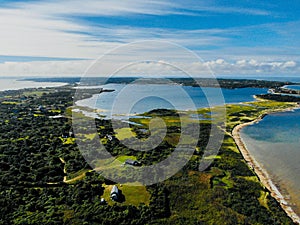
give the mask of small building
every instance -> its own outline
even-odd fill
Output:
[[[75,136],[73,132],[73,131],[70,130],[69,133],[69,137],[70,137],[74,138]]]
[[[43,113],[46,113],[47,111],[48,110],[44,107],[45,106],[39,105],[37,109],[39,111]]]
[[[110,135],[105,136],[107,137],[109,141],[112,141],[113,139],[114,138]]]
[[[102,197],[100,202],[102,205],[106,205],[107,203],[105,199],[103,198]]]
[[[119,199],[119,191],[116,185],[115,184],[112,188],[110,196],[113,201],[118,201]]]
[[[125,165],[138,166],[140,166],[142,164],[136,160],[128,159],[125,161]]]

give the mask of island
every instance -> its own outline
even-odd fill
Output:
[[[199,171],[199,162],[203,159],[212,126],[218,126],[218,107],[200,109],[196,111],[181,111],[158,109],[145,113],[137,118],[131,118],[130,130],[139,138],[148,138],[149,120],[157,116],[163,119],[167,126],[167,133],[161,144],[152,150],[145,152],[138,152],[124,146],[120,141],[128,138],[124,129],[114,130],[110,119],[96,118],[97,135],[88,134],[83,130],[75,135],[72,127],[74,84],[57,88],[42,88],[0,92],[1,131],[0,136],[0,146],[1,168],[0,183],[1,203],[0,223],[5,224],[174,224],[297,224],[297,218],[284,208],[273,191],[262,178],[257,169],[257,165],[249,158],[237,135],[241,125],[255,122],[265,114],[280,110],[288,110],[299,106],[296,102],[277,101],[276,99],[250,102],[243,104],[226,104],[226,126],[217,128],[226,132],[218,155],[214,156],[213,163],[203,171]],[[176,174],[163,182],[147,186],[139,185],[134,186],[123,183],[115,183],[102,176],[100,172],[107,169],[104,164],[92,169],[83,157],[76,143],[78,136],[88,142],[95,140],[101,141],[111,155],[123,164],[124,173],[143,166],[159,162],[168,157],[173,151],[179,140],[180,127],[179,114],[190,123],[199,123],[201,129],[197,146],[188,163]],[[252,86],[272,88],[283,83],[255,82]],[[234,85],[230,88],[246,87],[247,83],[231,81]],[[98,90],[90,90],[84,97],[92,96]],[[196,113],[204,119],[196,120],[193,117]],[[74,112],[82,117],[86,116],[80,110]],[[223,85],[230,86],[229,81],[224,81]],[[134,162],[138,162],[138,166],[134,167]],[[131,179],[135,180],[134,172]]]

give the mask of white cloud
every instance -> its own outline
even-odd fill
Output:
[[[291,49],[276,47],[232,47],[233,36],[245,35],[245,31],[250,27],[230,29],[221,29],[183,30],[152,28],[144,28],[117,26],[97,26],[80,22],[71,17],[81,15],[114,17],[140,15],[192,14],[197,12],[234,13],[240,13],[256,15],[268,15],[267,11],[256,9],[243,9],[232,7],[209,6],[208,3],[197,1],[196,7],[192,7],[196,2],[190,0],[184,4],[173,1],[164,1],[152,0],[148,1],[132,0],[104,0],[100,1],[88,0],[83,2],[78,0],[66,1],[51,0],[53,1],[40,1],[17,3],[10,8],[0,8],[0,27],[1,31],[0,40],[0,55],[35,56],[71,58],[81,58],[94,59],[112,49],[118,46],[135,41],[145,40],[145,39],[170,41],[193,49],[197,49],[197,53],[207,61],[200,63],[190,62],[187,56],[163,47],[159,52],[141,48],[134,52],[125,52],[119,57],[119,61],[129,61],[133,56],[148,54],[150,59],[156,55],[160,55],[162,59],[171,62],[182,62],[183,67],[190,69],[196,74],[204,74],[209,72],[208,66],[218,74],[250,74],[254,71],[261,73],[297,73],[299,68],[295,60],[300,61],[299,55],[290,55]],[[0,75],[79,75],[83,73],[91,61],[86,61],[47,62],[9,63],[0,64]],[[172,70],[149,63],[134,67],[135,73],[147,70],[153,73],[160,71],[167,73]],[[113,67],[117,62],[106,61],[106,67]],[[251,27],[252,31],[257,28]]]
[[[187,0],[182,5],[182,1],[166,0],[150,0],[146,1],[134,0],[103,0],[99,1],[95,0],[87,0],[83,2],[79,0],[65,1],[53,0],[51,1],[27,3],[20,3],[16,5],[25,9],[28,9],[49,15],[90,15],[113,16],[120,16],[137,14],[150,15],[167,15],[171,14],[182,15],[194,15],[198,12],[205,12],[220,13],[224,14],[229,13],[238,14],[261,15],[268,15],[271,13],[264,9],[240,7],[241,6],[230,7],[210,2],[195,0]]]
[[[94,16],[130,16],[139,14],[144,15],[190,14],[191,10],[196,11],[219,12],[223,10],[226,12],[241,12],[241,9],[216,6],[208,6],[206,2],[192,1],[187,4],[179,3],[175,1],[164,1],[152,0],[148,1],[132,0],[103,0],[101,1],[89,0],[83,2],[78,0],[66,1],[52,0],[54,1],[41,1],[14,3],[12,8],[4,8],[0,9],[0,28],[2,32],[0,38],[0,43],[1,55],[38,56],[54,57],[87,58],[94,58],[100,55],[121,43],[126,43],[143,39],[161,39],[171,41],[188,47],[201,46],[219,46],[225,43],[229,39],[223,35],[226,31],[221,29],[201,30],[173,30],[150,28],[118,27],[118,26],[107,27],[103,26],[94,26],[90,24],[84,24],[74,19],[77,15]],[[93,34],[93,37],[83,33],[85,32]]]
[[[289,62],[285,62],[282,66],[284,68],[293,68],[297,66],[297,63],[294,61],[287,61]]]
[[[17,9],[0,9],[0,29],[5,32],[1,32],[0,43],[1,55],[36,56],[74,58],[96,58],[107,51],[124,43],[128,43],[136,41],[149,39],[154,40],[165,40],[189,47],[198,46],[203,47],[220,45],[226,42],[227,38],[221,36],[222,30],[218,29],[185,31],[168,29],[123,27],[115,26],[110,28],[104,27],[85,25],[81,25],[68,21],[55,18],[56,19],[46,17],[39,12],[32,11],[30,13],[25,10]],[[89,34],[76,33],[77,31],[84,32],[91,32],[92,38]]]
[[[109,75],[110,68],[116,68],[114,76],[159,76],[182,75],[186,72],[193,76],[208,76],[212,74],[217,75],[268,75],[289,74],[298,75],[300,72],[300,67],[295,61],[286,61],[262,62],[258,62],[255,60],[240,60],[233,63],[230,63],[223,59],[201,62],[202,61],[194,62],[180,62],[175,59],[175,61],[164,60],[160,61],[138,62],[138,61],[128,64],[124,68],[124,62],[121,61],[117,62],[106,62],[107,67],[105,68],[97,69],[88,73],[88,76],[98,76]],[[0,76],[14,76],[18,75],[23,76],[83,76],[86,70],[93,64],[93,60],[79,60],[77,61],[55,61],[44,63],[46,62],[28,62],[24,63],[16,62],[9,62],[0,64]],[[125,62],[129,58],[124,58]]]
[[[92,15],[111,16],[130,15],[135,14],[154,15],[181,14],[175,9],[178,5],[170,1],[166,1],[150,0],[146,1],[134,0],[125,0],[121,1],[115,0],[103,0],[99,1],[95,0],[87,0],[83,2],[79,0],[66,1],[52,0],[54,1],[38,2],[26,3],[22,3],[16,4],[17,6],[27,10],[31,10],[36,11],[42,14],[50,15],[54,16],[61,15]]]
[[[91,61],[67,61],[35,62],[7,62],[0,65],[0,76],[63,76],[78,75],[82,75],[86,69],[91,63]]]

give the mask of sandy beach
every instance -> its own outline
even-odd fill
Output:
[[[232,136],[234,139],[243,157],[249,166],[249,167],[253,169],[256,174],[263,185],[265,187],[270,191],[271,196],[275,198],[280,204],[281,206],[287,214],[295,223],[300,224],[300,217],[296,214],[287,201],[276,186],[271,179],[269,175],[259,164],[250,153],[241,138],[240,133],[241,129],[246,126],[256,123],[263,119],[267,114],[263,114],[262,116],[251,122],[241,124],[236,126],[232,131]],[[291,108],[286,110],[285,111],[293,110],[295,108]]]

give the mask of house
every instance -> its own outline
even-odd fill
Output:
[[[100,202],[102,205],[106,205],[107,203],[105,199],[103,198],[102,197]]]
[[[73,132],[73,131],[70,130],[69,133],[69,137],[70,137],[74,138],[75,136]]]
[[[110,135],[105,136],[107,137],[109,141],[112,141],[113,139],[114,138]]]
[[[112,188],[110,196],[113,201],[118,201],[119,199],[119,191],[116,185],[115,184]]]
[[[46,113],[47,111],[47,110],[44,106],[40,105],[41,106],[38,106],[37,110],[43,113]]]
[[[142,164],[136,160],[127,159],[125,162],[125,165],[138,166],[140,166]]]

